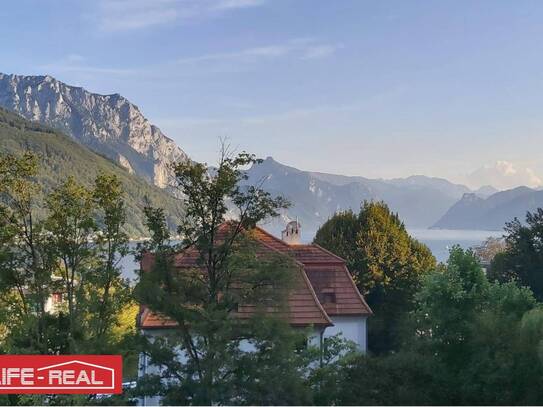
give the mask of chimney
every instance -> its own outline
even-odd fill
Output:
[[[286,243],[290,245],[301,244],[301,227],[300,223],[296,220],[297,221],[292,221],[287,224],[285,230],[282,231],[282,240]]]

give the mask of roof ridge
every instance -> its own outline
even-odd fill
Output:
[[[357,287],[351,274],[346,265],[343,266],[344,271],[347,275],[358,296],[362,303],[367,309],[369,311],[369,315],[373,315],[373,311],[372,310],[367,303]]]
[[[289,253],[282,252],[265,242],[257,238],[255,240],[260,244],[261,244],[267,248],[278,254],[283,255],[283,256]],[[293,257],[294,256],[289,256],[296,264],[302,267],[303,267],[303,263]]]
[[[291,246],[283,241],[283,240],[277,237],[271,233],[259,226],[255,226],[255,229],[257,229],[261,232],[275,240],[275,241],[280,243],[287,248],[290,248]]]

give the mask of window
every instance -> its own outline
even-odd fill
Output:
[[[330,288],[323,288],[321,292],[321,303],[326,304],[332,304],[336,303],[336,296],[334,290]]]

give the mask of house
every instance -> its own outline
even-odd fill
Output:
[[[289,294],[288,301],[289,323],[296,328],[310,329],[308,342],[320,348],[325,338],[341,333],[343,337],[355,343],[360,352],[367,352],[367,338],[366,319],[373,313],[358,290],[343,259],[315,244],[301,244],[301,228],[299,222],[295,221],[289,223],[282,233],[282,240],[258,227],[251,231],[251,235],[258,243],[259,249],[294,258],[298,267],[297,283]],[[142,305],[138,319],[138,326],[142,333],[149,336],[159,336],[167,330],[175,329],[176,323],[153,313]],[[174,266],[180,270],[196,267],[197,253],[183,253],[174,259]],[[140,360],[140,376],[156,371],[156,367],[149,365],[147,358],[143,354]],[[151,255],[142,258],[142,271],[150,271],[152,267]],[[251,306],[239,306],[237,317],[243,318],[251,313]]]

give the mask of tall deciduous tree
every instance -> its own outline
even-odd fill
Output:
[[[543,300],[543,208],[538,208],[535,212],[526,214],[526,222],[524,223],[517,219],[507,224],[505,229],[506,233],[505,241],[506,243],[506,250],[495,256],[491,264],[489,275],[490,280],[495,279],[502,282],[514,280],[520,284],[531,288],[538,300]]]
[[[364,202],[358,216],[351,211],[336,214],[320,228],[316,235],[314,242],[346,259],[348,266],[359,289],[365,296],[374,312],[369,324],[369,348],[375,352],[387,351],[398,346],[397,341],[402,321],[407,313],[412,307],[413,296],[419,286],[421,275],[435,268],[436,262],[429,249],[424,245],[410,237],[398,216],[390,211],[387,205],[382,202]]]
[[[21,156],[5,155],[0,157],[0,325],[3,325],[4,347],[23,351],[47,353],[51,349],[59,351],[64,347],[54,340],[55,335],[49,328],[51,318],[46,311],[46,304],[55,285],[52,276],[54,261],[45,248],[41,224],[35,217],[36,198],[40,191],[33,180],[38,170],[38,160],[34,155],[28,153]]]
[[[31,154],[19,156],[8,155],[0,156],[0,351],[10,353],[60,354],[65,353],[127,353],[119,345],[134,333],[122,318],[134,305],[130,298],[130,289],[126,280],[121,277],[118,261],[127,251],[127,237],[123,230],[125,215],[122,188],[115,177],[103,174],[96,179],[94,187],[82,186],[70,177],[46,196],[34,179],[39,172],[39,158]],[[36,217],[37,201],[45,196],[47,212],[45,220]],[[85,398],[68,399],[58,396],[55,402],[86,402]]]
[[[96,179],[93,188],[83,186],[71,178],[51,192],[47,198],[48,215],[44,222],[44,233],[48,235],[46,248],[51,257],[56,258],[56,268],[53,275],[62,287],[60,291],[66,304],[65,308],[60,308],[60,314],[66,313],[69,325],[67,337],[70,352],[110,353],[119,350],[115,347],[119,339],[115,332],[124,311],[132,306],[131,291],[127,280],[122,277],[119,262],[128,252],[128,237],[123,229],[126,218],[122,187],[117,177],[101,173]]]
[[[163,212],[159,209],[148,208],[146,212],[152,239],[143,250],[153,252],[154,266],[150,272],[142,272],[136,290],[137,299],[153,311],[176,322],[177,328],[147,343],[145,350],[154,365],[161,368],[160,374],[148,377],[140,387],[150,386],[143,392],[161,394],[164,403],[187,404],[232,404],[245,403],[266,404],[307,403],[309,395],[301,374],[302,361],[295,351],[299,335],[291,331],[285,318],[286,295],[297,273],[295,264],[287,257],[262,252],[251,237],[251,229],[260,221],[277,215],[280,209],[288,206],[283,198],[274,198],[257,186],[239,187],[240,181],[246,178],[243,169],[260,161],[248,154],[231,155],[224,149],[216,168],[193,162],[182,162],[175,166],[177,185],[184,197],[186,219],[178,228],[183,240],[177,248],[170,245]],[[183,256],[196,252],[197,262],[194,268],[180,270],[173,267],[174,256]],[[248,320],[235,317],[238,307],[251,304],[255,313]],[[279,311],[276,316],[268,312],[271,308]],[[229,214],[234,213],[235,220],[227,221]],[[248,346],[253,349],[248,352],[241,349]]]
[[[66,298],[69,327],[67,335],[71,353],[81,352],[79,344],[83,343],[85,329],[84,322],[86,303],[86,295],[87,277],[95,267],[95,247],[92,241],[97,229],[93,216],[93,210],[92,191],[77,183],[73,178],[68,178],[68,180],[57,188],[48,196],[46,206],[49,214],[45,222],[45,230],[48,235],[48,250],[58,261],[58,268],[55,274],[60,280],[62,284],[62,295]]]

